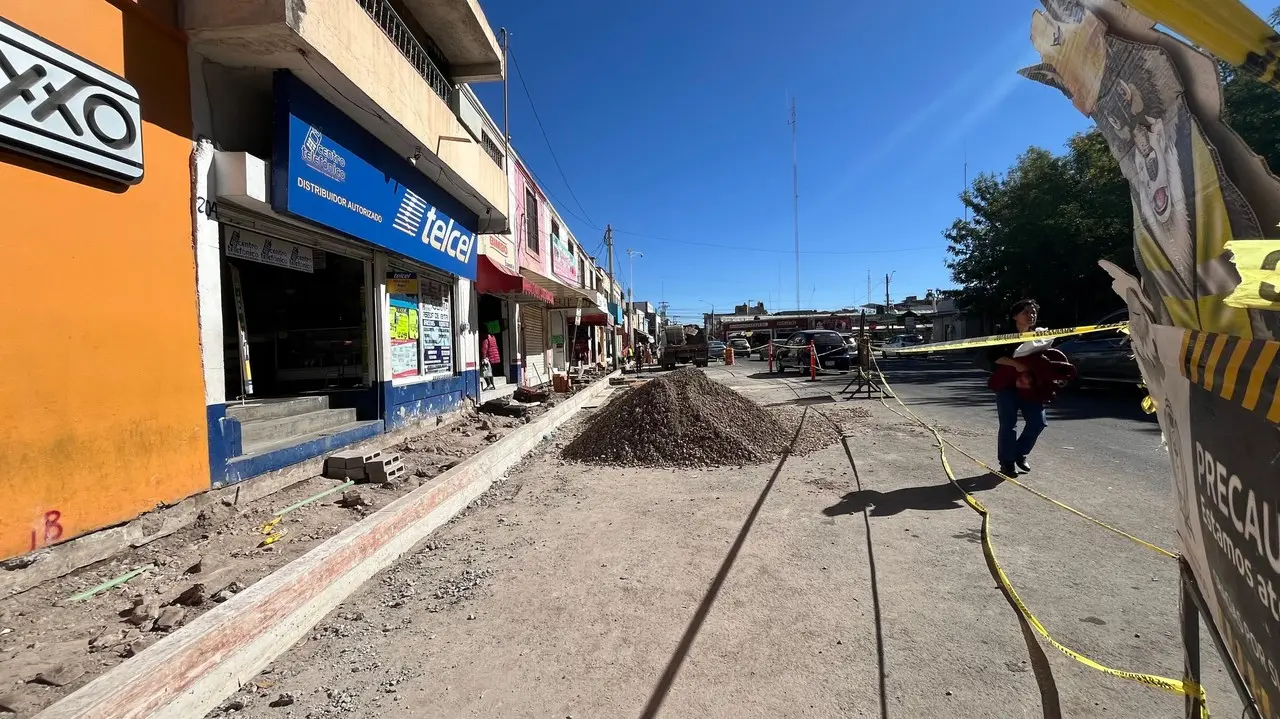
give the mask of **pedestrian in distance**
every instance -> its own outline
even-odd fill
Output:
[[[495,389],[494,368],[502,362],[495,335],[484,331],[480,348],[481,362],[481,372],[484,383],[483,389]]]
[[[1019,382],[1025,386],[1030,380],[1029,367],[1025,358],[1051,347],[1052,340],[1048,338],[1037,338],[1027,342],[996,346],[989,350],[987,357],[992,366],[993,374],[988,386],[995,391],[999,426],[997,440],[998,459],[1001,473],[1007,476],[1015,476],[1019,471],[1026,473],[1031,471],[1028,459],[1039,437],[1048,424],[1043,401],[1032,399],[1019,391]],[[1010,315],[1018,333],[1035,331],[1039,307],[1035,300],[1025,299],[1014,303],[1010,309]],[[1024,419],[1022,433],[1017,432],[1018,414]]]

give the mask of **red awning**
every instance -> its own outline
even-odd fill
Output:
[[[511,294],[520,295],[549,304],[554,303],[555,297],[551,292],[531,282],[522,276],[510,273],[482,254],[478,259],[476,287],[479,293],[497,295]]]
[[[588,314],[584,313],[579,324],[586,326],[608,326],[612,324],[611,319],[606,313],[598,313]]]

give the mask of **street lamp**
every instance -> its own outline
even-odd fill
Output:
[[[628,256],[629,274],[629,291],[630,297],[628,313],[628,320],[631,324],[632,338],[631,339],[634,346],[634,340],[635,325],[634,316],[635,303],[634,294],[634,266],[633,261],[636,256],[643,258],[644,253],[627,247],[626,252]]]
[[[706,337],[708,341],[712,338],[712,334],[715,318],[715,304],[704,300],[697,300],[702,303],[707,304],[711,307],[711,312],[708,319],[705,324],[705,329]]]

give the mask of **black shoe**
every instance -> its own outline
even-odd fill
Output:
[[[1021,457],[1015,461],[1015,465],[1021,472],[1025,473],[1029,473],[1031,469],[1026,457]]]
[[[1013,464],[1001,464],[1000,466],[999,473],[1008,477],[1013,477],[1017,475],[1017,471]]]

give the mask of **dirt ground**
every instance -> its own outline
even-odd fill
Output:
[[[456,422],[411,438],[390,451],[399,452],[406,467],[405,480],[394,486],[360,484],[352,488],[363,502],[356,506],[342,506],[343,490],[283,515],[283,537],[268,546],[259,546],[265,538],[259,529],[276,511],[342,483],[316,477],[244,506],[218,506],[203,513],[193,525],[145,546],[0,601],[0,715],[29,716],[76,689],[226,598],[288,563],[350,525],[492,443],[521,423],[520,419],[471,414]],[[67,598],[147,564],[152,568],[127,583],[81,602],[68,602]]]
[[[557,452],[583,423],[577,419],[480,501],[360,589],[301,641],[212,715],[265,718],[376,717],[654,717],[823,717],[1168,717],[1181,715],[1182,698],[1096,673],[1025,637],[1012,610],[988,573],[979,544],[979,520],[946,482],[929,433],[865,401],[835,404],[798,382],[713,367],[711,374],[766,406],[806,407],[809,422],[854,405],[872,410],[872,417],[845,423],[848,451],[840,444],[780,463],[709,470],[614,469],[564,462]],[[1026,601],[1063,642],[1113,666],[1179,677],[1176,565],[1071,517],[1049,511],[1041,501],[957,461],[962,480],[995,512],[996,551]],[[1206,682],[1217,709],[1231,715],[1231,691],[1219,666],[1206,657]]]

